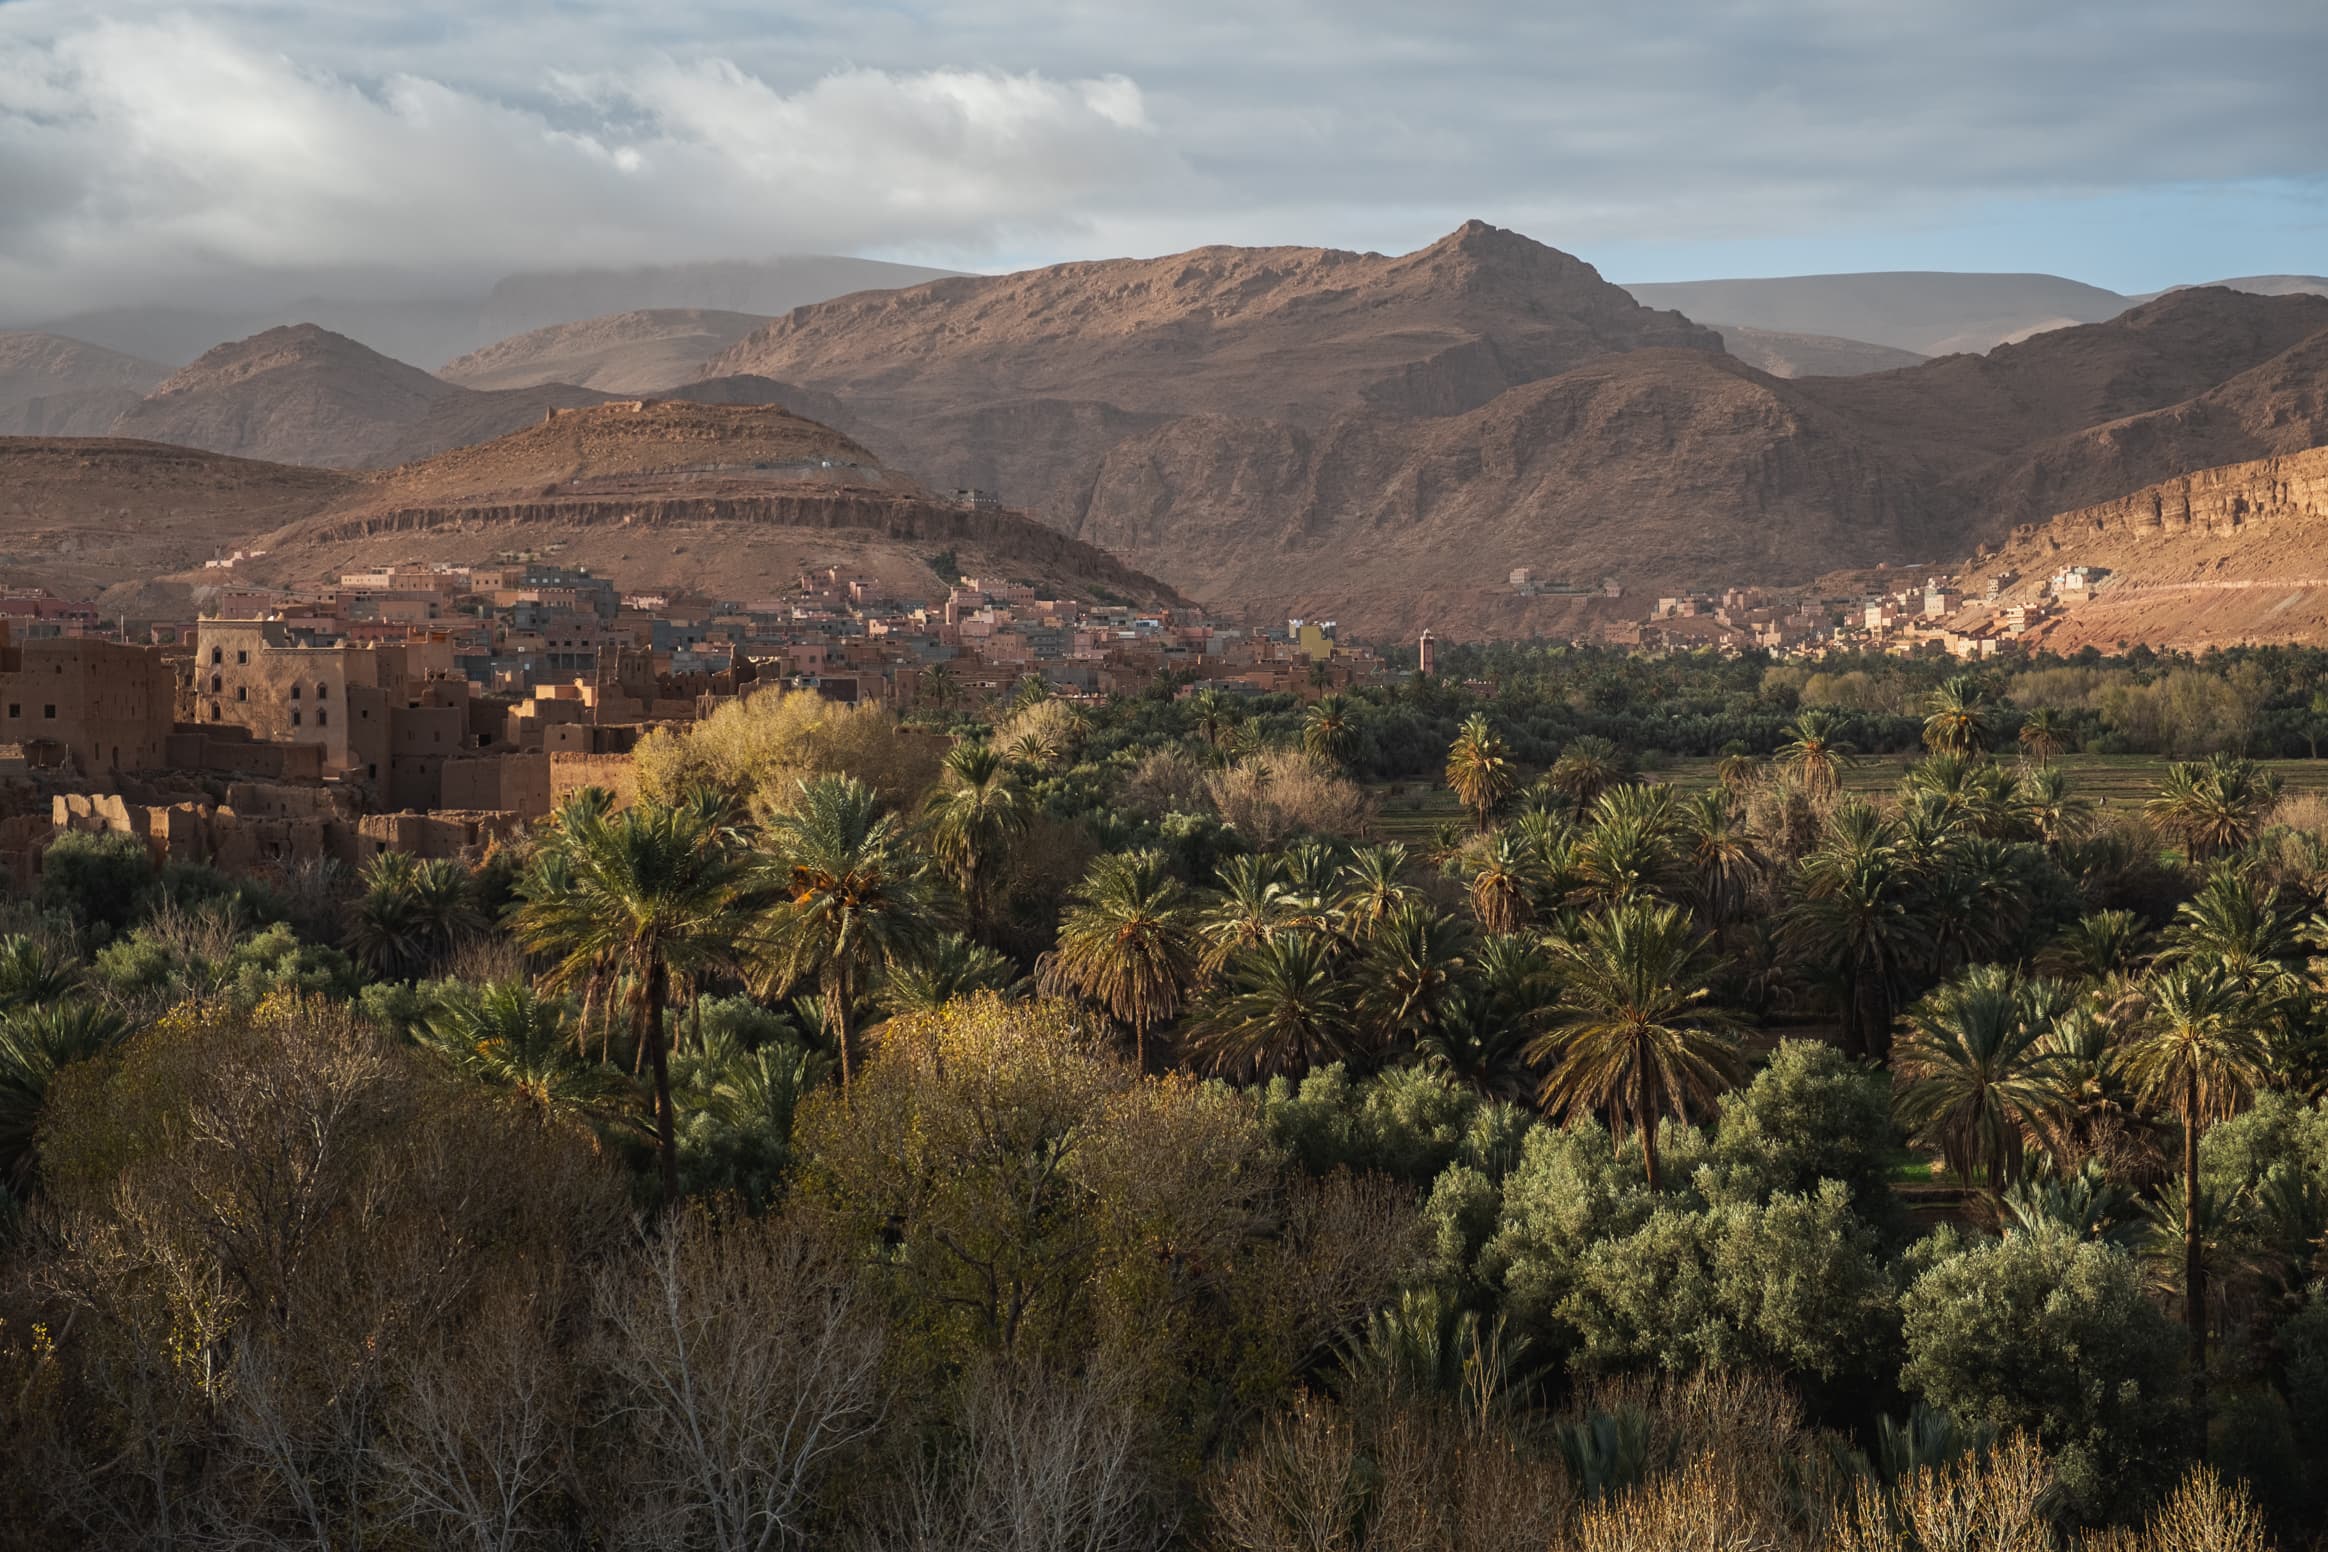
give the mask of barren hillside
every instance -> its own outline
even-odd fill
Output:
[[[1455,414],[1477,406],[1505,388],[1624,350],[1677,347],[1719,352],[1720,336],[1675,314],[1646,310],[1579,260],[1516,234],[1473,222],[1427,248],[1398,257],[1314,249],[1207,248],[1157,259],[1070,264],[996,277],[963,277],[795,309],[712,362],[710,374],[749,372],[941,414],[990,398],[1098,401],[1129,412],[1219,413],[1316,422],[1338,412],[1370,407],[1400,414]]]
[[[0,332],[0,436],[88,436],[105,434],[122,413],[169,374],[167,367],[66,337],[36,332]]]
[[[475,389],[513,389],[562,382],[613,394],[656,394],[699,378],[704,363],[770,322],[764,315],[696,309],[659,309],[631,312],[555,325],[505,339],[447,363],[436,374],[444,380]]]
[[[2040,599],[2047,579],[2066,566],[2081,565],[2105,571],[2098,592],[2038,628],[2034,639],[2055,651],[2138,642],[2197,650],[2246,642],[2328,643],[2328,446],[2286,455],[2206,469],[2016,530],[1993,552],[1962,568],[1965,581],[1981,583],[2002,571],[2019,574],[1999,599],[2002,604]]]
[[[1858,340],[1818,334],[1768,330],[1727,323],[1712,323],[1730,354],[1758,369],[1777,377],[1846,376],[1898,369],[1919,364],[1927,358],[1915,352]]]

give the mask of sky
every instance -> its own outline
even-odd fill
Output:
[[[2328,271],[2328,5],[2318,0],[1642,0],[1582,5],[1552,0],[824,0],[0,0],[0,299],[20,315],[306,286],[414,295],[482,285],[507,272],[826,251],[982,270],[1233,242],[1408,251],[1476,216],[1582,255],[1616,281],[1903,268],[2056,272],[2130,293],[2228,275]]]

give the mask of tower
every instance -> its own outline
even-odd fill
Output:
[[[1429,630],[1425,629],[1419,638],[1418,647],[1419,673],[1426,676],[1436,674],[1436,639]]]

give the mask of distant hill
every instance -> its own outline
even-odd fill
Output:
[[[447,381],[477,389],[509,389],[563,383],[615,394],[651,394],[674,388],[700,377],[704,363],[771,321],[761,314],[690,309],[657,309],[628,312],[548,326],[504,339],[445,364],[436,374]]]
[[[1913,351],[1828,335],[1781,332],[1725,323],[1712,323],[1731,354],[1757,368],[1778,377],[1847,376],[1917,365],[1927,358]]]
[[[217,347],[172,375],[114,423],[115,434],[277,462],[348,468],[389,464],[490,438],[542,417],[548,410],[599,402],[605,396],[563,385],[488,392],[459,387],[310,323],[276,329]]]
[[[1090,597],[1173,603],[1171,588],[1017,512],[972,508],[935,498],[838,432],[773,406],[622,400],[545,416],[505,436],[389,470],[359,474],[232,458],[182,447],[116,440],[0,439],[0,578],[101,595],[105,605],[140,618],[188,613],[203,592],[231,580],[261,584],[329,576],[349,567],[403,560],[486,561],[505,549],[543,550],[641,589],[679,589],[744,600],[778,597],[804,567],[835,564],[878,578],[900,597],[938,600],[947,589],[930,560],[948,550],[960,567]],[[203,562],[236,548],[252,552],[230,574],[204,570]]]
[[[2196,288],[1992,350],[1847,375],[1772,375],[1774,341],[1745,338],[1736,353],[1708,349],[1719,335],[1638,303],[1581,263],[1523,237],[1474,224],[1405,257],[1229,249],[935,284],[795,310],[716,359],[707,371],[756,373],[833,399],[821,416],[931,485],[978,484],[1210,602],[1325,615],[1363,632],[1564,630],[1579,605],[1518,600],[1502,580],[1515,565],[1584,585],[1611,575],[1634,588],[1805,580],[1835,565],[1937,559],[2024,522],[2204,464],[2328,440],[2308,347],[2328,329],[2328,300]],[[1823,345],[1864,362],[1871,345]]]
[[[2328,446],[2201,470],[2144,487],[2125,496],[2020,528],[1958,573],[1978,590],[1999,573],[2018,573],[2000,595],[2000,605],[2041,599],[2046,580],[2066,566],[2084,565],[2105,572],[2098,592],[2039,626],[2032,640],[2059,651],[2137,643],[2190,650],[2247,643],[2328,644]]]
[[[1835,336],[1932,356],[1984,351],[2047,329],[2104,321],[2124,311],[2133,300],[2116,292],[2051,275],[1936,272],[1875,272],[1863,273],[1637,284],[1626,288],[1646,305],[1673,308],[1695,318],[1720,318],[1754,329]]]
[[[183,365],[219,342],[311,322],[404,362],[446,362],[518,333],[606,315],[653,309],[716,310],[766,315],[863,290],[922,283],[949,271],[837,256],[801,255],[754,261],[516,274],[501,280],[484,293],[387,300],[364,296],[354,283],[343,293],[300,291],[257,305],[218,307],[155,305],[109,308],[39,322],[43,330],[153,361]]]
[[[165,366],[68,338],[39,332],[0,332],[0,435],[88,436],[105,434],[122,413],[169,374]]]

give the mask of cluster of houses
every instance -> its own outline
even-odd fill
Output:
[[[633,791],[632,752],[653,729],[684,727],[738,698],[780,689],[898,710],[971,713],[1035,675],[1070,699],[1205,684],[1231,694],[1319,694],[1384,677],[1382,658],[1341,640],[1334,622],[1310,619],[1262,629],[1224,624],[1195,610],[1057,597],[1023,581],[959,578],[941,602],[909,597],[840,565],[805,571],[782,597],[736,600],[625,592],[610,579],[539,556],[513,554],[488,565],[425,563],[348,572],[326,581],[276,588],[223,582],[197,619],[145,627],[134,641],[93,607],[30,594],[0,603],[0,868],[28,883],[49,840],[68,829],[138,834],[161,857],[243,867],[330,858],[353,864],[389,846],[427,856],[469,854],[545,813],[579,787]]]
[[[1968,660],[1989,659],[2042,635],[2043,627],[2065,610],[2090,600],[2106,584],[2107,568],[2071,564],[2011,599],[2022,578],[2010,570],[1989,576],[1981,593],[1968,595],[1954,578],[1933,575],[1892,588],[1835,596],[1800,590],[1733,587],[1720,592],[1660,596],[1647,619],[1605,622],[1596,639],[1604,643],[1654,649],[1760,650],[1800,656],[1869,651],[1906,655],[1941,654]]]

